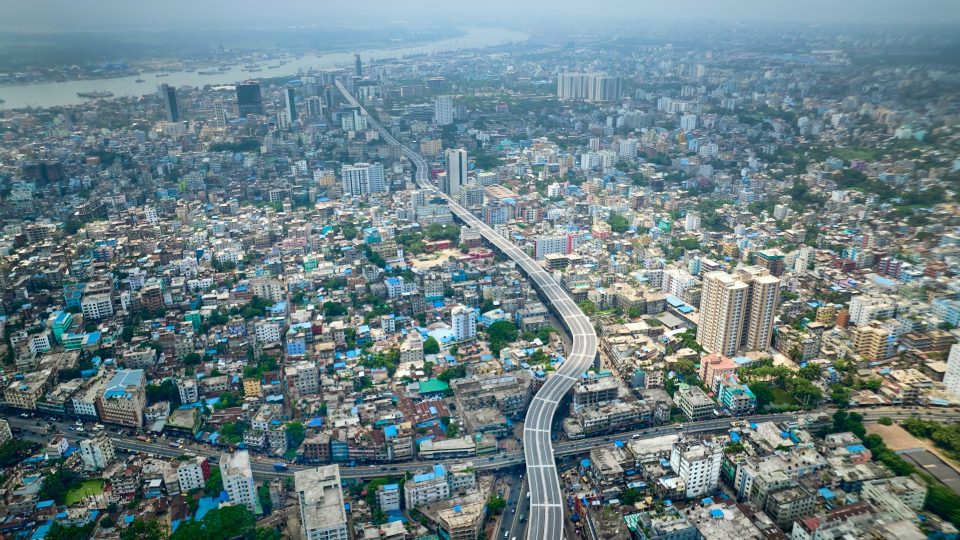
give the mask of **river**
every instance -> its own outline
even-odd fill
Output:
[[[355,52],[359,53],[365,63],[372,60],[416,54],[428,54],[449,51],[487,47],[526,40],[529,36],[523,32],[493,28],[469,28],[459,37],[407,47],[369,49],[360,51],[307,54],[300,58],[292,57],[286,58],[287,63],[277,66],[278,60],[262,60],[256,63],[264,68],[260,71],[252,72],[244,71],[242,65],[237,64],[222,72],[203,76],[196,71],[184,71],[170,72],[168,76],[158,77],[154,73],[114,78],[14,85],[0,87],[0,99],[4,100],[0,107],[7,110],[28,107],[50,107],[81,104],[90,100],[77,96],[77,92],[89,92],[99,90],[112,92],[115,97],[126,96],[138,96],[156,92],[157,85],[163,83],[178,87],[183,86],[202,87],[206,85],[231,84],[248,79],[262,79],[295,75],[312,70],[327,69],[345,65],[352,65]],[[215,70],[216,66],[209,68],[199,68],[199,71]],[[136,79],[144,79],[143,83],[137,83]]]

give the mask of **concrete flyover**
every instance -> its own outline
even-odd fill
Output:
[[[400,142],[387,130],[369,115],[341,82],[337,81],[338,90],[353,107],[360,107],[368,119],[368,124],[375,128],[387,142],[399,146],[401,153],[414,165],[416,182],[421,189],[431,191],[445,198],[451,210],[463,223],[477,231],[491,244],[506,256],[512,259],[534,285],[565,327],[572,341],[571,351],[559,369],[550,376],[531,401],[524,423],[524,457],[530,492],[530,513],[527,538],[538,540],[561,540],[564,536],[563,495],[558,478],[551,436],[551,426],[559,403],[582,373],[593,365],[597,352],[597,338],[592,324],[570,297],[543,268],[521,250],[445,194],[439,192],[429,179],[427,162],[420,154]]]

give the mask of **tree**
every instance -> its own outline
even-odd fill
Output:
[[[425,340],[423,344],[423,348],[424,354],[436,354],[440,351],[439,344],[434,337],[430,336]]]
[[[585,315],[590,316],[596,313],[596,306],[594,302],[588,299],[580,302],[578,306]]]
[[[44,477],[38,496],[38,500],[53,500],[59,505],[64,504],[67,493],[74,487],[83,482],[80,475],[72,470],[61,466],[51,473]]]
[[[508,344],[516,340],[518,335],[518,331],[516,325],[509,321],[498,321],[488,327],[487,332],[490,342],[490,347],[494,355],[498,355],[501,349]]]
[[[297,449],[305,438],[305,426],[300,422],[295,421],[287,424],[287,435],[290,441],[290,448]]]
[[[265,515],[269,515],[273,511],[271,496],[270,498],[269,483],[265,481],[262,485],[258,486],[257,491],[258,499]]]
[[[464,364],[460,364],[455,366],[448,368],[440,373],[437,377],[437,379],[448,383],[450,380],[462,378],[466,377],[466,368]]]
[[[13,465],[19,462],[23,459],[29,456],[38,448],[37,444],[26,440],[14,438],[8,441],[0,447],[0,468],[5,468]]]
[[[757,405],[757,411],[760,412],[764,411],[774,400],[774,395],[771,387],[769,383],[761,381],[749,383],[749,387],[756,397]]]
[[[89,537],[96,524],[94,521],[81,526],[74,526],[72,525],[64,526],[57,522],[53,522],[51,528],[44,539],[49,540],[84,540]]]
[[[120,531],[119,540],[163,540],[164,536],[158,523],[153,520],[146,521],[139,519],[135,519],[131,524]]]
[[[611,213],[607,221],[608,225],[610,225],[612,231],[618,233],[622,233],[626,232],[629,228],[629,221],[623,216],[617,213]]]
[[[252,540],[256,537],[255,517],[245,506],[237,505],[214,509],[207,513],[201,521],[184,521],[171,536],[169,540],[218,540],[226,538],[242,538]]]
[[[821,370],[819,366],[809,363],[798,370],[798,375],[803,378],[812,381],[819,379],[821,374]]]
[[[893,420],[889,417],[885,416],[878,419],[878,424],[886,426],[890,426],[893,425]]]
[[[328,301],[323,304],[323,311],[325,316],[330,317],[337,317],[346,315],[348,311],[342,304],[337,302]]]
[[[497,514],[504,510],[506,506],[506,502],[502,497],[496,496],[491,495],[487,501],[487,508],[489,512],[493,514]]]
[[[642,493],[638,490],[633,488],[629,488],[622,493],[620,498],[621,502],[627,505],[632,505],[639,501],[642,497]]]
[[[219,467],[213,467],[209,476],[204,485],[204,491],[209,495],[218,495],[223,489],[223,484],[221,474]]]
[[[158,385],[147,385],[146,390],[147,402],[151,405],[158,402],[165,401],[170,402],[172,408],[181,405],[180,393],[172,379],[165,379]]]
[[[529,356],[529,362],[531,365],[535,365],[547,363],[549,359],[547,355],[542,348],[538,348],[534,353]]]

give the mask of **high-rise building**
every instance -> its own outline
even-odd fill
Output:
[[[143,425],[144,410],[146,404],[144,371],[139,369],[131,370],[117,370],[112,378],[103,388],[96,401],[96,407],[100,417],[104,422],[138,428]]]
[[[557,95],[562,100],[584,100],[602,102],[606,102],[619,100],[622,93],[622,80],[618,77],[608,75],[600,73],[559,73],[558,78]]]
[[[80,441],[80,453],[85,469],[93,471],[105,469],[113,459],[115,455],[115,450],[111,439],[102,433],[93,437]]]
[[[703,278],[700,311],[700,321],[697,331],[697,340],[708,352],[731,356],[740,351],[764,351],[769,348],[772,335],[775,312],[779,302],[780,280],[759,267],[747,267],[734,275],[721,271],[707,272]]]
[[[454,110],[451,96],[447,95],[435,97],[434,104],[434,113],[436,124],[439,126],[445,126],[453,123]]]
[[[175,122],[179,121],[180,115],[175,88],[167,84],[162,84],[158,86],[158,95],[163,106],[167,122]]]
[[[298,499],[301,523],[301,538],[305,540],[349,540],[345,510],[338,465],[332,465],[297,471],[293,477]]]
[[[384,170],[382,164],[378,163],[371,164],[365,163],[357,163],[353,165],[346,165],[341,169],[343,193],[353,196],[358,196],[371,193],[385,193],[387,190],[384,178]]]
[[[954,344],[951,348],[949,354],[945,373],[943,381],[945,387],[952,395],[960,397],[960,344]]]
[[[250,114],[255,114],[262,115],[264,112],[262,100],[260,81],[248,80],[236,86],[239,116],[244,119]]]
[[[465,183],[467,176],[468,158],[466,149],[448,149],[445,153],[445,161],[446,171],[441,187],[441,191],[451,197],[454,201],[458,201],[461,187]]]
[[[178,479],[179,487],[181,492],[186,492],[204,487],[206,481],[210,475],[210,465],[206,457],[200,456],[196,456],[191,459],[182,461],[176,470]]]
[[[476,316],[473,308],[461,305],[453,308],[451,311],[451,325],[453,329],[454,339],[457,341],[462,341],[472,339],[476,336]]]
[[[284,91],[285,105],[284,111],[288,125],[294,123],[297,119],[296,102],[295,89],[291,87],[287,87]]]
[[[318,96],[309,96],[305,101],[305,105],[306,113],[307,117],[318,117],[322,115],[323,107],[322,99]]]
[[[362,63],[361,58],[359,54],[355,54],[355,77],[363,77]]]
[[[721,465],[723,457],[723,448],[719,444],[706,441],[699,441],[687,439],[680,439],[674,445],[671,451],[670,462],[671,469],[683,480],[686,487],[685,497],[693,498],[711,493],[718,487]]]
[[[230,501],[247,507],[251,512],[255,512],[256,490],[251,468],[249,455],[247,451],[243,450],[232,453],[223,453],[220,458],[219,466],[224,489],[227,493]]]
[[[217,128],[222,128],[226,127],[227,123],[226,109],[223,100],[216,100],[213,105],[214,113],[214,123]]]

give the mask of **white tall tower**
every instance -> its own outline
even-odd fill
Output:
[[[436,97],[434,101],[434,110],[436,125],[441,126],[448,125],[453,123],[454,110],[453,107],[452,98],[447,95]]]
[[[448,195],[455,201],[459,201],[460,189],[464,184],[467,177],[468,157],[466,149],[448,149],[445,153],[445,159],[446,173],[441,189],[444,193]]]
[[[221,455],[219,465],[224,489],[227,493],[230,501],[239,504],[245,505],[251,512],[255,512],[256,490],[251,468],[248,452],[244,450],[231,453],[225,453]]]
[[[351,166],[347,165],[342,168],[342,187],[344,192],[353,196],[357,196],[372,193],[382,193],[387,192],[384,176],[384,170],[382,164],[378,163],[371,164],[365,163],[357,163]]]
[[[476,319],[475,312],[473,308],[460,305],[452,309],[451,314],[451,325],[453,328],[454,338],[457,342],[471,339],[476,336]]]

